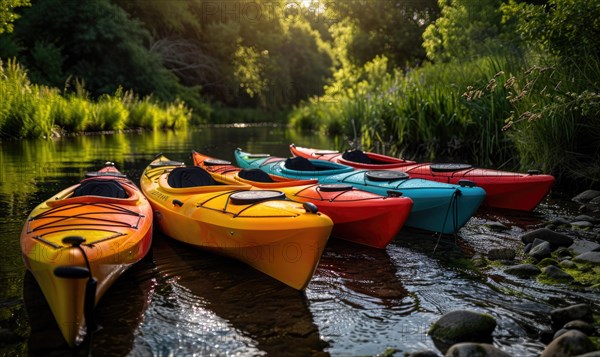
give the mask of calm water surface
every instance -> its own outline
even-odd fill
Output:
[[[483,253],[494,247],[521,247],[517,236],[526,229],[558,216],[576,216],[578,211],[570,201],[550,196],[534,213],[480,212],[456,237],[439,240],[430,234],[404,229],[386,250],[376,250],[336,240],[330,241],[313,279],[304,293],[297,292],[238,262],[187,247],[157,232],[154,237],[152,255],[127,271],[107,293],[97,307],[97,319],[102,328],[91,339],[92,354],[98,356],[138,356],[309,355],[320,352],[338,356],[377,355],[390,348],[406,352],[437,348],[426,334],[429,326],[445,313],[457,309],[468,309],[489,313],[497,319],[499,325],[494,334],[494,344],[515,356],[536,356],[545,348],[539,340],[540,331],[549,327],[549,310],[572,303],[597,301],[598,295],[589,290],[539,284],[506,276],[500,268],[479,272],[465,264],[474,254]],[[106,161],[112,161],[136,183],[145,167],[159,151],[173,159],[188,162],[191,149],[232,161],[234,148],[289,157],[288,145],[292,142],[302,146],[339,149],[342,143],[331,138],[305,135],[280,127],[224,127],[178,132],[161,132],[69,137],[51,141],[20,141],[0,143],[0,251],[0,329],[15,332],[0,349],[0,355],[29,355],[52,356],[73,355],[64,342],[36,282],[24,269],[19,246],[19,235],[28,214],[35,206],[61,189],[78,182],[85,173],[97,169]],[[486,221],[499,221],[510,227],[507,232],[492,232],[483,225]]]

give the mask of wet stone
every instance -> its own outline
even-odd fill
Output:
[[[586,221],[594,223],[598,220],[588,215],[580,215],[576,217],[575,216],[574,221]],[[600,204],[600,197],[598,197],[598,201]]]
[[[575,356],[594,351],[595,346],[587,336],[581,332],[576,330],[571,330],[566,332],[551,342],[542,353],[539,357],[566,357]]]
[[[570,252],[569,248],[561,247],[555,251],[556,257],[561,258],[563,258],[568,257],[568,258],[572,257],[571,250]],[[571,246],[573,246],[572,244]]]
[[[570,226],[571,222],[564,217],[558,217],[549,222],[557,226]]]
[[[493,260],[512,260],[516,257],[516,253],[513,249],[509,248],[493,248],[495,249],[490,249],[488,252],[488,259]]]
[[[571,225],[573,228],[577,228],[581,229],[590,228],[594,226],[594,224],[588,221],[574,221],[576,222],[572,222]]]
[[[18,335],[12,331],[9,330],[4,328],[0,328],[0,344],[10,344],[18,342],[20,339]]]
[[[530,243],[526,245],[525,245],[524,249],[524,253],[527,254],[529,253],[533,246],[533,245],[534,244]]]
[[[578,262],[587,263],[595,265],[600,265],[600,252],[593,251],[595,252],[589,252],[581,254],[573,258],[574,261]]]
[[[573,261],[569,260],[564,260],[559,263],[559,265],[560,267],[568,269],[576,268],[578,266]]]
[[[556,232],[546,228],[540,228],[535,230],[527,232],[519,236],[524,244],[535,242],[533,241],[537,238],[546,241],[550,243],[552,247],[557,248],[561,246],[569,246],[573,243],[573,239],[564,234]]]
[[[567,323],[563,326],[563,329],[570,330],[577,330],[582,332],[589,336],[592,336],[596,334],[596,330],[594,326],[591,324],[585,321],[581,320],[574,320]]]
[[[519,264],[521,265],[516,265],[508,268],[504,270],[505,273],[523,278],[527,278],[539,275],[542,271],[534,265],[530,264]]]
[[[592,311],[589,305],[585,304],[577,304],[565,308],[561,308],[555,309],[551,311],[551,318],[554,326],[563,326],[567,323],[571,321],[577,320],[581,320],[589,322],[592,322]]]
[[[447,343],[470,342],[485,342],[490,341],[493,332],[497,324],[495,320],[492,316],[486,314],[464,310],[457,310],[446,314],[433,324],[429,330],[429,334],[434,341],[437,340]]]
[[[419,351],[412,353],[408,354],[408,356],[406,357],[437,357],[441,356],[437,353],[433,351],[429,350],[422,350],[424,351]]]
[[[590,352],[583,354],[581,354],[575,357],[600,357],[600,350],[596,351]]]
[[[545,258],[550,257],[552,252],[550,243],[546,242],[544,242],[534,247],[529,251],[528,255],[535,258],[539,260],[541,260]]]
[[[569,249],[576,255],[578,255],[589,252],[594,251],[600,251],[600,244],[599,244],[595,242],[584,240],[577,240],[567,249]]]
[[[570,330],[566,329],[562,328],[563,329],[560,329],[554,333],[553,340],[559,337],[568,331]]]
[[[487,221],[489,222],[484,223],[484,225],[492,230],[497,231],[502,231],[510,229],[510,228],[503,224],[499,222],[491,221]]]
[[[497,348],[490,344],[481,343],[475,343],[467,342],[453,345],[447,352],[444,356],[451,357],[511,357],[511,355]]]
[[[579,203],[587,203],[598,197],[600,197],[600,191],[592,190],[586,190],[573,197],[572,200]]]
[[[547,265],[543,270],[544,275],[553,280],[562,281],[571,281],[575,279],[570,275],[559,268],[553,265]]]

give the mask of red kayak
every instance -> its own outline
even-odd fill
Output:
[[[408,217],[414,202],[409,197],[401,197],[392,193],[387,197],[357,189],[350,185],[340,184],[320,184],[315,180],[296,180],[268,174],[258,169],[246,170],[237,167],[226,161],[212,158],[196,152],[192,153],[194,164],[209,172],[215,181],[230,184],[248,184],[257,189],[277,190],[285,193],[286,197],[294,201],[314,203],[318,207],[319,211],[329,216],[334,223],[332,236],[376,248],[385,248],[403,226]]]
[[[413,178],[418,178],[453,184],[457,184],[461,180],[469,180],[486,191],[486,198],[483,205],[488,207],[528,211],[533,210],[549,192],[553,185],[555,180],[553,176],[540,174],[536,171],[530,171],[526,174],[488,169],[475,168],[467,164],[448,164],[418,163],[384,155],[356,150],[350,150],[343,153],[332,150],[323,150],[299,147],[291,143],[290,148],[293,155],[307,158],[324,160],[339,163],[359,169],[393,170],[406,172]]]

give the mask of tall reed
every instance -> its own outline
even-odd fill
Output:
[[[103,95],[97,100],[90,99],[82,82],[76,80],[75,91],[63,94],[57,89],[31,83],[25,69],[13,59],[9,59],[5,66],[0,59],[0,132],[0,138],[48,137],[59,131],[76,132],[119,130],[131,128],[160,129],[173,129],[186,127],[191,118],[191,111],[181,100],[170,103],[161,103],[154,101],[151,97],[139,98],[131,92],[124,92],[120,89],[113,95]]]

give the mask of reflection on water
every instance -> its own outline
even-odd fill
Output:
[[[521,251],[519,233],[559,216],[577,214],[577,207],[565,199],[549,198],[532,214],[483,210],[463,228],[457,238],[437,237],[418,231],[404,229],[386,250],[377,250],[342,241],[331,240],[305,294],[301,294],[240,263],[188,247],[159,234],[155,234],[153,256],[129,270],[105,295],[96,310],[101,329],[90,342],[94,353],[99,356],[195,355],[309,355],[315,353],[347,356],[380,354],[388,347],[405,352],[436,348],[426,333],[430,324],[449,311],[462,308],[489,313],[498,320],[493,343],[515,356],[536,356],[543,348],[538,334],[550,324],[548,314],[551,309],[579,302],[596,303],[597,292],[562,286],[549,286],[508,276],[499,267],[480,272],[472,267],[470,258],[496,247],[511,247]],[[68,137],[53,141],[30,140],[0,143],[0,249],[2,256],[0,267],[0,329],[14,332],[4,344],[0,342],[0,355],[62,355],[69,354],[37,285],[25,272],[19,248],[19,235],[28,214],[35,206],[61,189],[79,181],[85,172],[95,170],[105,161],[112,161],[136,183],[146,164],[160,151],[175,160],[188,161],[192,148],[214,157],[232,161],[235,147],[289,157],[288,145],[292,142],[302,146],[341,149],[341,143],[331,138],[314,135],[305,136],[282,127],[223,127],[175,132],[156,132]],[[509,229],[494,232],[483,224],[488,221],[502,222]]]
[[[201,355],[261,355],[267,353],[274,355],[309,355],[327,346],[320,338],[318,329],[313,322],[304,294],[286,286],[236,261],[198,250],[180,243],[160,234],[155,234],[154,253],[159,283],[164,288],[154,294],[152,306],[146,311],[146,318],[138,333],[135,344],[144,347],[140,350],[136,349],[133,354],[142,356],[150,352],[155,355],[162,355],[171,350],[174,355],[190,355],[194,353]]]

